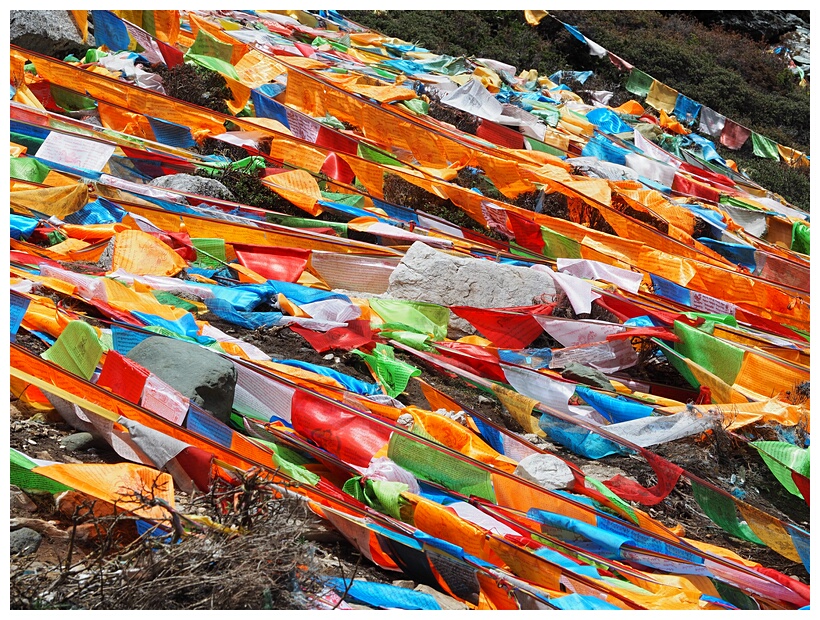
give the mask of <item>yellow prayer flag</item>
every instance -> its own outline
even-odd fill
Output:
[[[543,18],[549,14],[548,11],[540,10],[524,10],[525,19],[530,26],[536,26],[540,23]]]
[[[661,83],[654,79],[646,98],[646,103],[656,109],[665,111],[671,114],[674,110],[677,99],[678,91]]]

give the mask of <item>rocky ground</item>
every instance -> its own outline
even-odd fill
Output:
[[[719,430],[694,439],[682,440],[655,447],[655,451],[683,468],[728,491],[741,494],[748,503],[809,530],[810,511],[805,502],[789,494],[741,438]],[[12,607],[26,608],[26,588],[31,588],[33,570],[54,576],[68,563],[84,568],[83,557],[97,558],[100,541],[81,528],[72,535],[73,523],[71,516],[60,511],[51,495],[24,493],[12,486],[11,501],[12,547],[18,546],[23,552],[11,557]],[[37,413],[14,399],[11,403],[11,446],[33,457],[47,460],[93,463],[120,461],[113,451],[69,427],[55,414]],[[669,496],[656,506],[646,509],[652,517],[669,526],[682,525],[686,536],[728,548],[743,557],[809,583],[809,576],[801,564],[793,563],[769,549],[734,538],[708,519],[694,501],[689,483],[682,479]],[[339,535],[306,512],[292,523],[289,545],[300,545],[313,573],[388,582],[402,579],[401,575],[380,570],[365,559]],[[250,331],[223,322],[211,314],[202,316],[216,327],[255,345],[274,358],[295,359],[326,365],[365,381],[373,380],[359,357],[339,350],[320,355],[290,328],[266,328]],[[422,368],[422,379],[450,395],[462,404],[517,432],[521,430],[497,401],[455,377],[448,377],[397,350],[397,357]],[[557,445],[539,440],[541,446],[579,465],[585,473],[603,480],[621,473],[647,486],[656,482],[653,472],[640,457],[610,456],[595,462],[575,456]],[[214,515],[214,508],[205,499],[177,495],[180,513]],[[287,596],[276,601],[273,608],[303,608],[309,604],[301,592],[279,587]],[[416,382],[412,381],[399,399],[406,403],[429,408]],[[36,338],[21,331],[17,341],[38,353],[45,348]],[[158,608],[168,603],[154,601]],[[401,581],[407,588],[417,585]]]

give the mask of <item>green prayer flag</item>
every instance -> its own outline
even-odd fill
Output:
[[[746,522],[739,520],[734,501],[730,498],[692,479],[692,489],[695,500],[707,516],[714,522],[727,532],[738,538],[760,545],[764,544],[753,532]]]
[[[403,325],[410,330],[423,334],[429,334],[436,340],[443,340],[446,336],[450,313],[449,308],[435,304],[413,301],[371,298],[370,307],[387,323]]]
[[[777,160],[779,160],[779,151],[775,142],[755,132],[752,132],[751,137],[752,138],[753,150],[754,155],[761,157]]]
[[[38,183],[42,183],[50,171],[50,168],[33,157],[10,157],[10,177],[16,179]]]
[[[810,451],[806,448],[802,448],[786,442],[772,441],[758,441],[750,443],[759,453],[763,460],[781,484],[791,493],[799,497],[803,497],[792,478],[791,473],[793,471],[805,477],[810,479]]]
[[[89,48],[86,53],[84,63],[97,63],[100,59],[109,55],[108,53],[100,49],[96,48]]]
[[[806,255],[810,255],[810,227],[803,222],[799,221],[795,221],[792,228],[792,235],[791,248],[792,250]]]
[[[167,291],[151,290],[152,293],[159,303],[166,305],[182,308],[190,312],[195,312],[198,310],[197,306]]]
[[[324,117],[315,119],[319,122],[326,126],[333,128],[337,130],[342,131],[346,129],[344,124],[337,118],[329,113],[326,113]]]
[[[720,201],[721,204],[727,204],[731,206],[743,208],[752,210],[757,211],[762,211],[762,209],[739,198],[733,197],[725,194],[721,194]]]
[[[198,267],[211,268],[219,268],[223,266],[226,261],[225,246],[224,239],[218,238],[191,238],[191,243],[195,248],[197,257],[194,265]]]
[[[52,96],[56,104],[67,111],[73,111],[92,110],[96,108],[96,101],[93,99],[57,85],[51,84],[50,91]]]
[[[388,165],[400,167],[407,167],[397,159],[382,151],[371,147],[365,144],[360,142],[357,147],[357,156],[364,159],[383,165]]]
[[[338,192],[321,191],[322,196],[329,201],[354,207],[363,208],[364,204],[364,196],[359,194],[337,193]]]
[[[44,138],[40,138],[10,131],[10,141],[16,144],[23,146],[27,148],[26,154],[30,157],[36,155],[37,151],[44,141]]]
[[[557,148],[528,136],[524,136],[525,141],[529,144],[532,150],[547,153],[561,158],[567,154]]]
[[[630,505],[620,498],[600,481],[594,478],[585,475],[585,483],[591,485],[614,504],[623,510],[635,524],[640,524],[636,514]]]
[[[228,62],[209,56],[194,54],[189,51],[184,57],[187,60],[191,60],[196,64],[239,81],[240,79],[236,69]],[[204,31],[200,30],[200,33]]]
[[[378,511],[389,515],[397,519],[401,519],[400,513],[401,507],[407,504],[407,500],[401,497],[401,493],[409,489],[406,483],[366,478],[362,484],[362,476],[356,476],[347,480],[343,486],[342,491]]]
[[[718,377],[729,385],[733,385],[742,365],[745,352],[741,349],[727,342],[714,337],[679,321],[674,322],[674,332],[681,340],[674,345],[675,351],[698,364]]]
[[[49,492],[54,494],[69,490],[71,490],[71,488],[40,474],[35,474],[31,470],[38,465],[23,454],[12,448],[10,451],[10,483],[22,489],[37,490]]]
[[[153,10],[142,10],[142,28],[151,35],[156,37],[155,15]]]
[[[396,341],[418,350],[434,352],[434,348],[427,344],[430,336],[400,329],[395,330],[389,329],[394,324],[382,324],[379,336],[383,338]]]
[[[423,480],[434,482],[467,496],[474,495],[496,503],[496,499],[489,472],[470,463],[461,460],[456,457],[437,450],[398,433],[393,433],[388,444],[388,457],[394,462]]]
[[[578,259],[582,258],[580,250],[580,245],[577,241],[573,240],[542,225],[540,228],[545,245],[543,252],[546,256],[553,259],[562,258],[571,258]]]
[[[646,97],[648,94],[654,80],[653,78],[644,72],[636,68],[632,68],[629,78],[625,87],[627,91],[632,93],[641,97]]]
[[[401,105],[418,115],[422,116],[427,114],[429,109],[429,105],[425,100],[418,98],[397,102],[396,105]]]
[[[761,608],[754,599],[747,595],[740,589],[721,580],[716,578],[709,578],[717,591],[721,599],[729,603],[742,610],[758,610]]]
[[[277,467],[288,476],[302,483],[314,486],[320,482],[320,476],[288,460],[278,444],[255,437],[249,437],[250,440],[257,442],[271,449],[275,453],[272,459],[273,465]]]
[[[233,46],[223,42],[201,28],[197,32],[196,38],[193,44],[189,49],[187,54],[209,57],[230,63],[233,52]]]
[[[347,233],[348,225],[344,223],[311,219],[292,216],[281,216],[277,214],[269,213],[266,216],[266,221],[295,228],[331,228],[339,236],[343,238],[347,238]]]
[[[730,326],[737,327],[738,325],[736,318],[729,314],[710,313],[700,312],[684,312],[683,314],[691,319],[704,318],[705,323],[699,326],[700,331],[712,334],[715,323],[722,323]]]
[[[421,374],[420,370],[409,364],[395,359],[392,347],[379,343],[374,347],[372,355],[353,349],[352,353],[359,355],[367,362],[378,383],[390,397],[395,398],[404,391],[410,378]]]
[[[652,339],[653,344],[657,344],[671,366],[676,369],[693,388],[700,388],[700,383],[684,361],[683,357],[673,349],[658,339]]]
[[[81,320],[74,320],[68,323],[56,341],[49,349],[42,353],[41,357],[76,375],[88,380],[92,377],[103,352],[102,346],[93,327]]]
[[[239,171],[249,174],[254,174],[258,171],[264,169],[266,165],[264,158],[260,156],[251,156],[235,161],[208,162],[208,164],[203,166],[197,166],[198,169],[212,176],[217,176],[221,171],[226,169]]]

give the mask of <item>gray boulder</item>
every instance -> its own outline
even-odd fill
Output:
[[[72,53],[78,56],[84,55],[87,49],[96,47],[93,35],[89,33],[88,39],[84,44],[79,28],[68,10],[11,10],[10,15],[10,42],[14,45],[62,60],[67,55]]]
[[[547,454],[533,454],[521,460],[514,471],[515,475],[535,483],[547,489],[553,490],[566,488],[574,479],[572,471],[568,465],[558,457]]]
[[[183,192],[204,196],[209,196],[224,200],[234,200],[234,196],[226,186],[217,180],[181,173],[170,175],[158,177],[149,182],[150,185]]]
[[[149,370],[197,405],[206,410],[222,421],[227,423],[233,402],[237,377],[237,373],[233,364],[216,353],[195,344],[155,335],[144,340],[131,349],[127,357]]]
[[[17,555],[29,555],[37,551],[42,540],[42,536],[39,533],[32,529],[24,527],[16,530],[12,530],[10,534],[10,552],[12,556]]]
[[[534,298],[556,293],[552,279],[548,274],[527,268],[498,263],[494,261],[468,257],[462,258],[438,251],[420,242],[414,242],[390,276],[387,294],[390,298],[420,301],[448,306],[463,305],[486,308],[521,306],[534,304]],[[477,332],[470,323],[451,314],[448,337],[456,338]]]

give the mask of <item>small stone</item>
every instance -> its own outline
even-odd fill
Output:
[[[330,353],[324,356],[323,357],[324,360],[330,360],[334,358],[334,354]]]
[[[61,447],[68,452],[76,452],[86,450],[94,445],[96,440],[92,434],[87,432],[80,432],[64,437],[60,442]]]
[[[40,451],[35,454],[35,458],[39,459],[40,460],[51,461],[55,460],[53,458],[48,451]]]
[[[38,510],[38,506],[26,493],[16,486],[12,485],[11,487],[10,502],[10,512],[19,511],[33,513]]]
[[[10,551],[11,555],[29,555],[37,551],[42,540],[42,536],[39,533],[32,529],[24,527],[10,532]]]
[[[442,610],[459,610],[470,609],[467,605],[431,587],[424,584],[419,584],[413,589],[416,591],[428,594],[435,598]]]
[[[416,585],[414,581],[410,580],[394,580],[392,583],[393,586],[409,589],[414,589]]]

